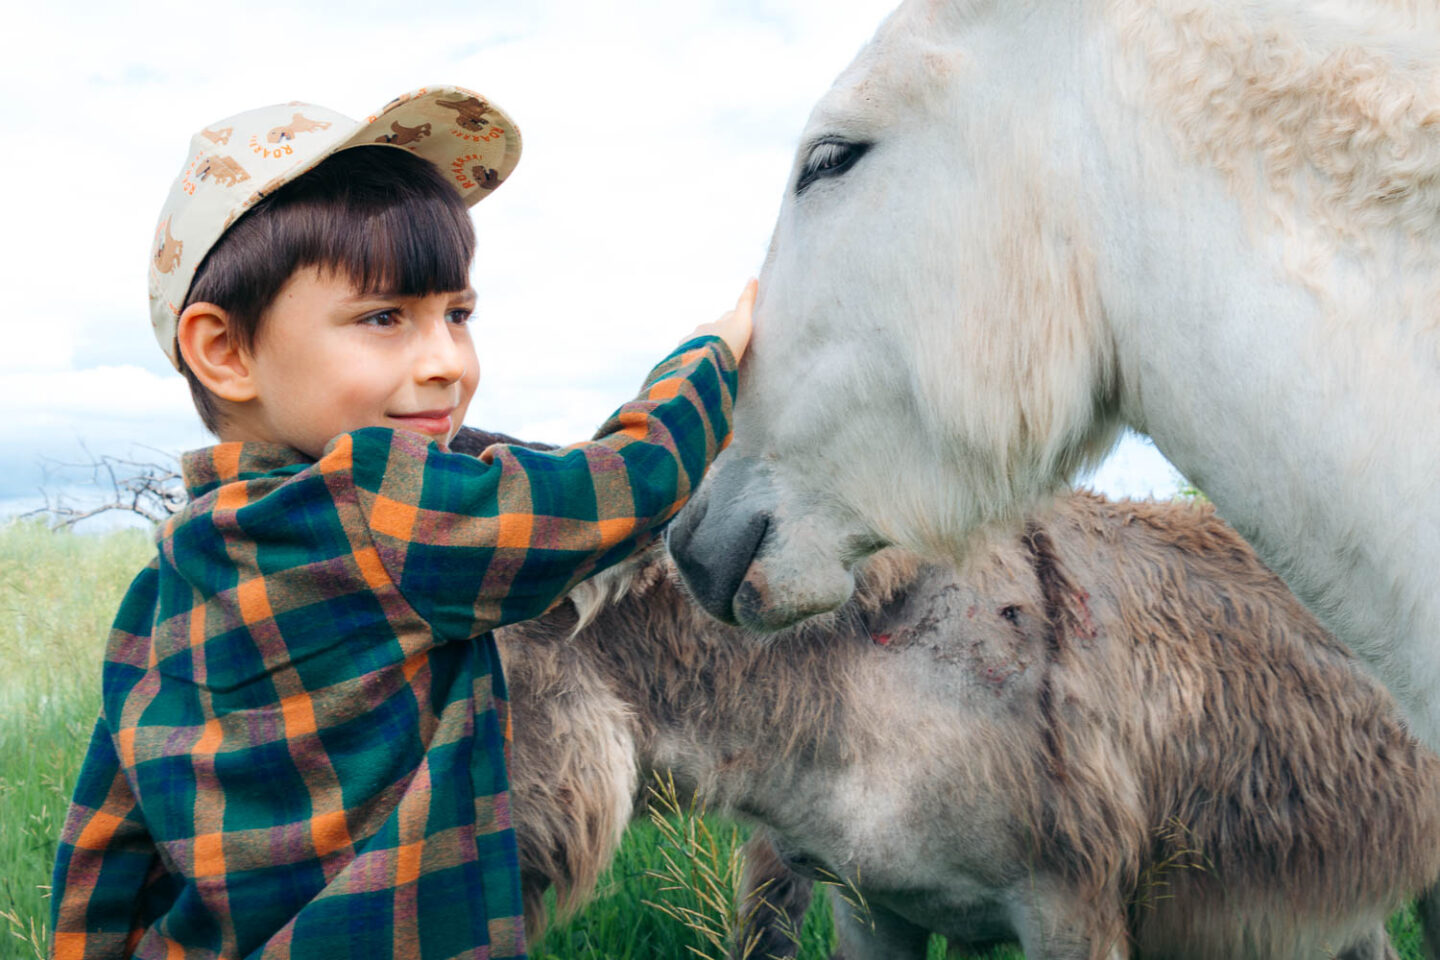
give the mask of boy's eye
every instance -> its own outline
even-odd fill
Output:
[[[396,311],[389,310],[369,315],[362,319],[361,323],[381,327],[389,327],[395,325],[400,321]]]
[[[472,318],[472,310],[463,308],[457,308],[450,311],[447,315],[450,322],[454,324],[465,324]]]

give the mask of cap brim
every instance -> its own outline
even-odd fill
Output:
[[[481,201],[506,180],[519,161],[522,145],[520,130],[505,112],[469,89],[451,86],[425,87],[397,98],[363,121],[359,129],[331,152],[363,145],[389,146],[408,150],[436,165],[469,206]]]

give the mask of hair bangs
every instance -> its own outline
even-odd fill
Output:
[[[469,269],[474,250],[474,233],[468,210],[457,192],[431,164],[398,148],[343,150],[294,183],[305,192],[288,200],[296,215],[279,222],[287,236],[277,237],[276,248],[291,251],[291,270],[309,266],[346,276],[361,293],[386,296],[420,296],[466,289],[469,285]]]

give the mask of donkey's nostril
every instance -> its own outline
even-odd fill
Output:
[[[740,586],[735,595],[733,603],[736,620],[740,622],[751,623],[761,621],[765,605],[765,598],[761,591],[750,579],[746,579]]]
[[[735,515],[723,511],[707,512],[697,522],[675,527],[668,538],[669,549],[696,600],[709,614],[726,623],[736,623],[732,605],[736,594],[768,531],[770,515],[764,512],[753,513],[741,519],[730,519]]]

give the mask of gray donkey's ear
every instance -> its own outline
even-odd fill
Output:
[[[450,448],[452,452],[478,456],[488,447],[494,444],[504,444],[520,446],[532,449],[545,451],[558,449],[557,445],[524,441],[508,435],[462,426],[450,443]]]

